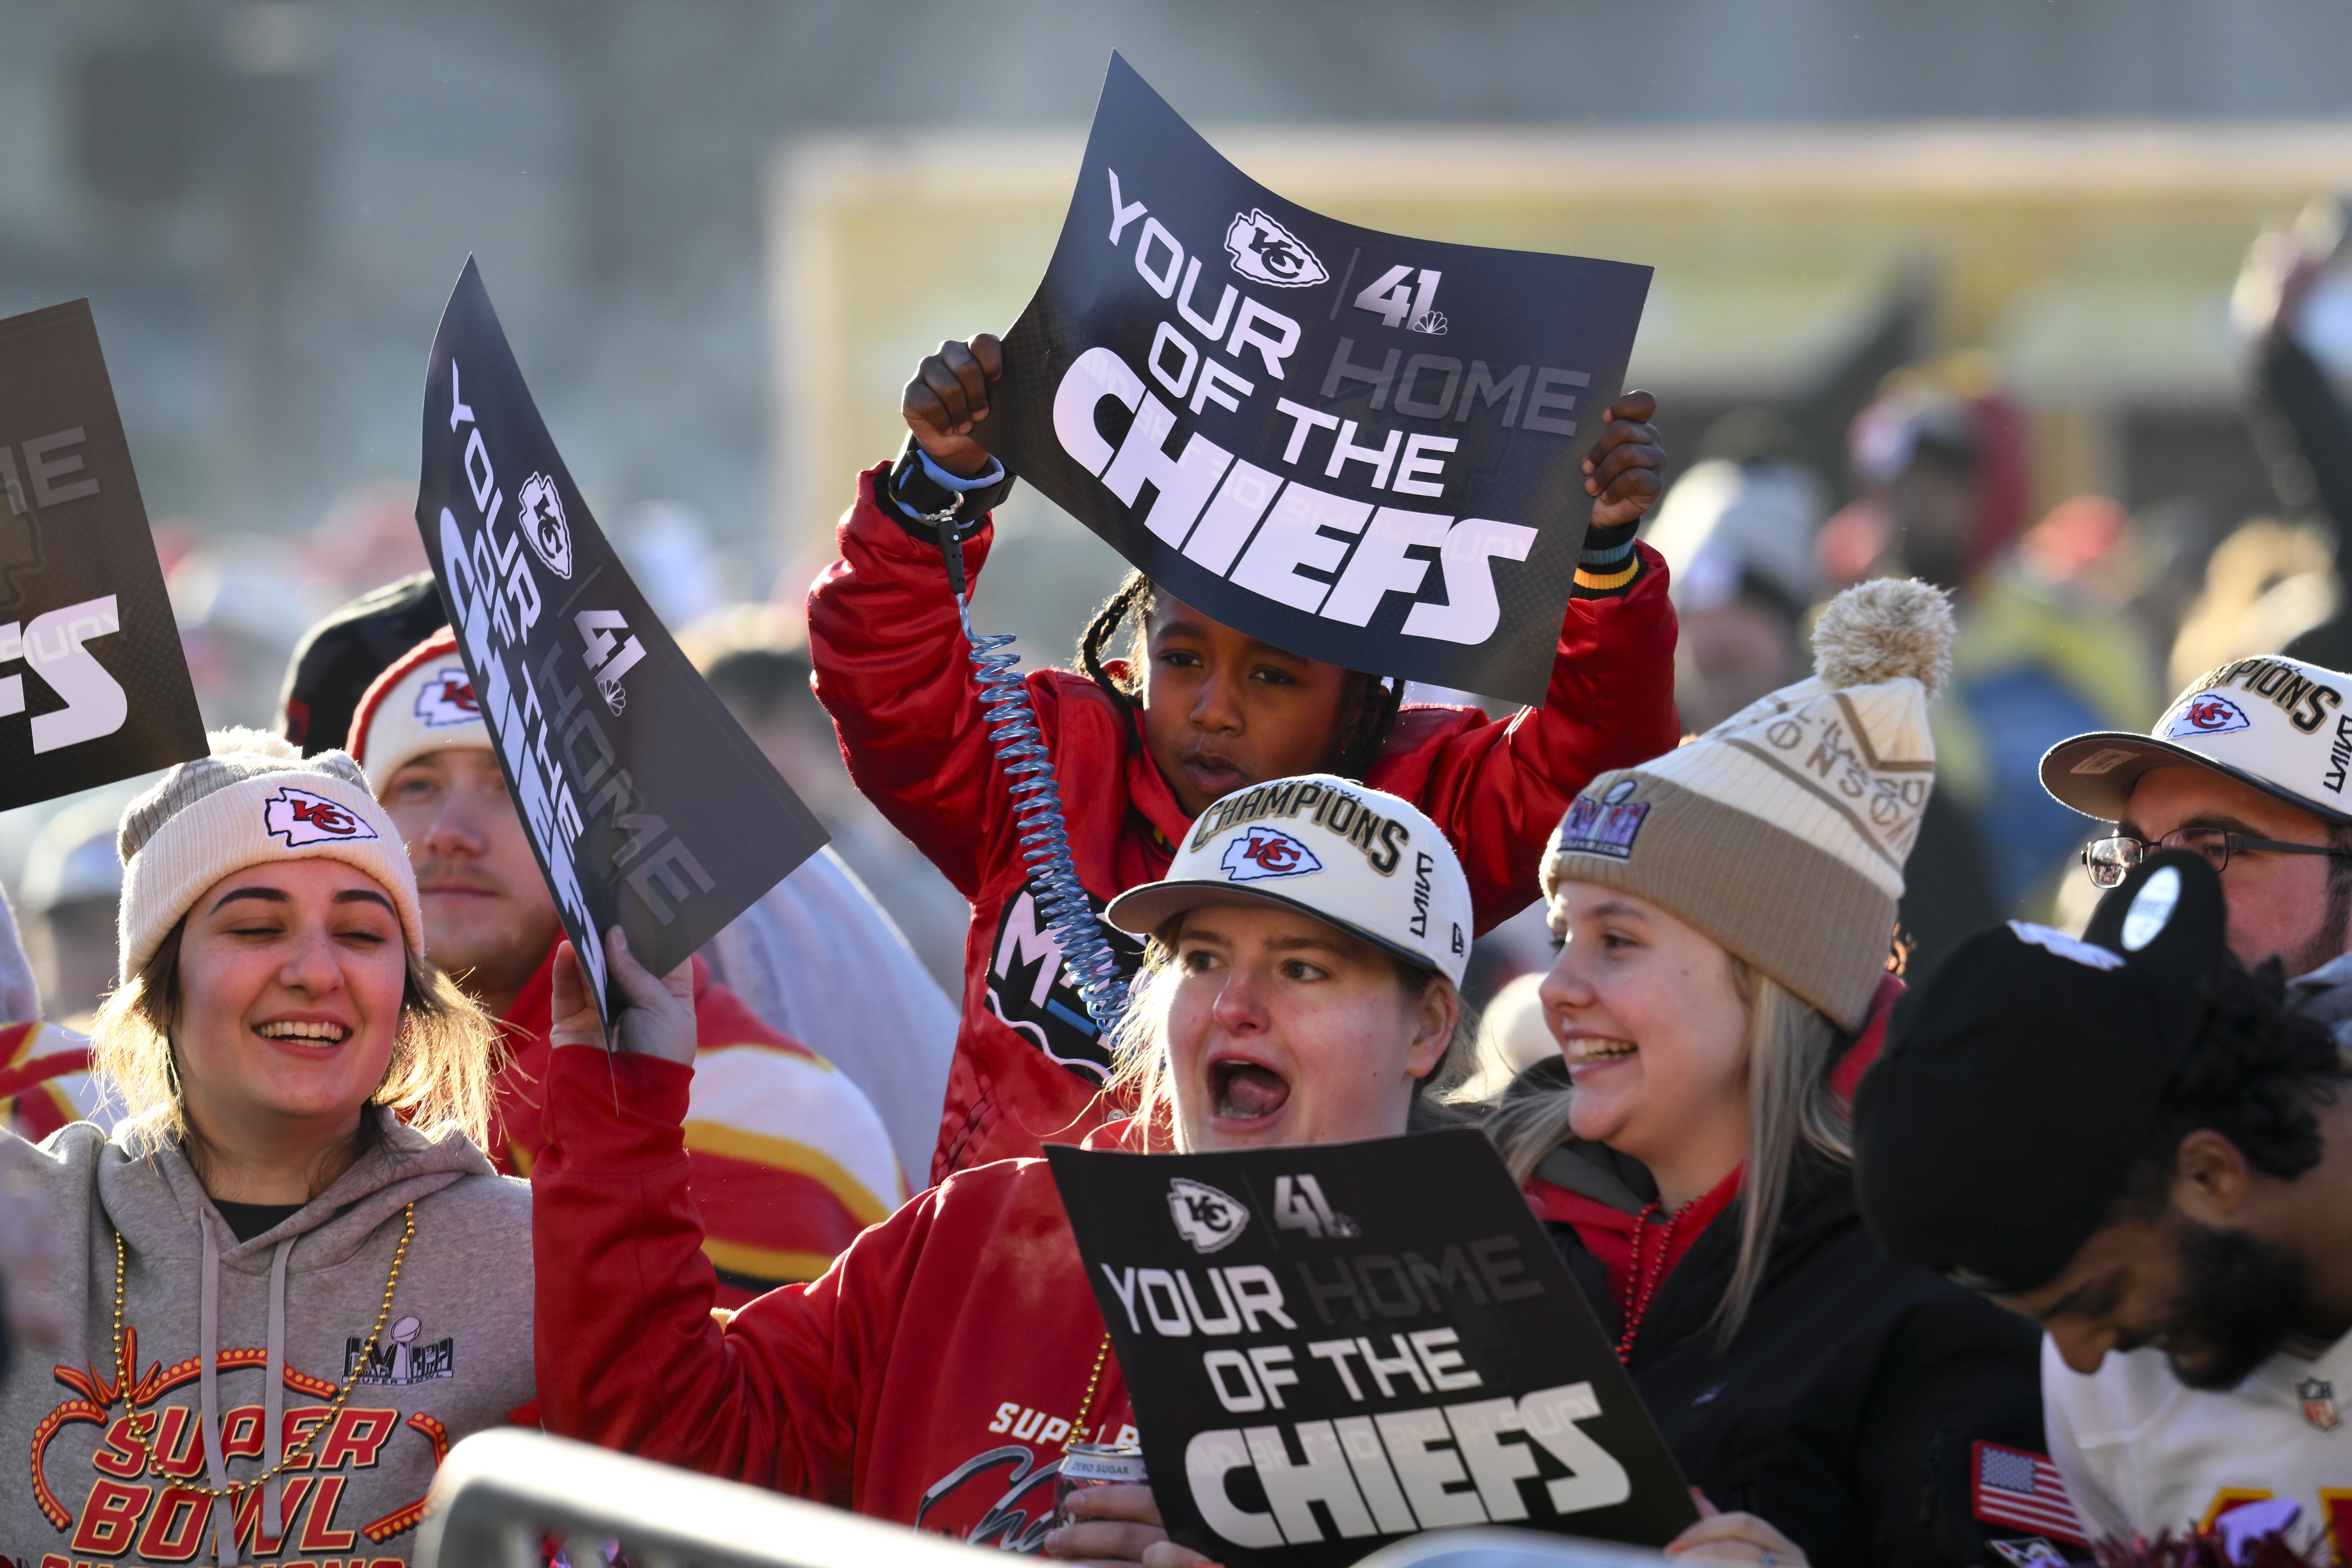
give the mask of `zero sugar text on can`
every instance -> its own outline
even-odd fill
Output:
[[[1087,1488],[1115,1484],[1142,1484],[1148,1479],[1144,1460],[1139,1447],[1079,1442],[1067,1445],[1056,1479],[1055,1500],[1055,1525],[1062,1528],[1073,1522],[1066,1506],[1071,1494]]]

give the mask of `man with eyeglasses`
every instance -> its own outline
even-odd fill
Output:
[[[2352,676],[2282,656],[2262,656],[2227,664],[2189,685],[2146,736],[2101,731],[2074,737],[2050,749],[2040,766],[2042,784],[2060,802],[2116,827],[2084,849],[2083,863],[2095,886],[2112,888],[2137,864],[2163,847],[2200,852],[2222,873],[2229,948],[2250,968],[2275,956],[2285,969],[2296,1010],[2330,1024],[2344,1045],[2352,1041],[2352,793],[2347,793],[2352,746]]]

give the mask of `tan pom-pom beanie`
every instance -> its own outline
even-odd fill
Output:
[[[415,878],[399,833],[373,798],[358,766],[343,752],[331,751],[305,759],[289,741],[263,731],[232,728],[211,734],[212,755],[176,767],[125,810],[119,831],[119,852],[125,869],[119,915],[121,980],[129,982],[194,902],[220,879],[254,864],[320,857],[341,860],[377,881],[392,897],[411,954],[424,951],[420,905]]]
[[[1813,633],[1816,674],[1766,696],[1678,749],[1633,768],[1602,773],[1575,800],[1552,841],[1541,878],[1547,897],[1563,882],[1591,883],[1628,892],[1656,904],[1773,977],[1849,1032],[1860,1029],[1886,963],[1906,863],[1934,783],[1935,758],[1927,706],[1948,677],[1955,623],[1943,592],[1916,580],[1875,580],[1846,590],[1822,612]]]

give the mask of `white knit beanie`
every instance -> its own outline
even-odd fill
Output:
[[[379,796],[403,765],[430,751],[447,748],[491,748],[493,742],[475,700],[469,675],[457,651],[454,631],[445,626],[403,655],[372,682],[356,708],[346,747]]]
[[[1634,768],[1600,774],[1571,805],[1551,843],[1541,880],[1548,897],[1563,882],[1598,883],[1654,902],[1774,978],[1849,1031],[1860,1028],[1885,965],[1907,860],[1934,783],[1935,757],[1927,706],[1948,677],[1955,623],[1946,594],[1916,580],[1874,580],[1845,591],[1822,612],[1813,633],[1816,675],[1774,692],[1685,745]]]
[[[421,912],[415,877],[398,832],[372,795],[357,765],[341,750],[304,758],[288,740],[267,732],[236,727],[211,733],[211,756],[178,766],[124,810],[117,843],[125,870],[119,914],[120,977],[125,984],[150,959],[167,934],[203,894],[224,877],[255,864],[311,858],[343,861],[378,882],[394,900],[411,954],[424,951]]]

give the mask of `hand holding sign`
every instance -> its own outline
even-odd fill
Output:
[[[986,470],[992,458],[987,449],[971,434],[978,423],[988,416],[991,384],[1003,377],[1004,361],[1000,342],[992,334],[982,333],[967,342],[947,341],[937,353],[923,360],[903,395],[902,413],[921,448],[940,465],[961,477],[973,477]]]
[[[1650,393],[1636,391],[1626,393],[1603,412],[1603,435],[1582,465],[1587,493],[1596,499],[1590,517],[1592,526],[1603,528],[1633,521],[1644,515],[1662,492],[1663,454],[1654,427],[1647,423],[1655,415],[1656,401]]]

